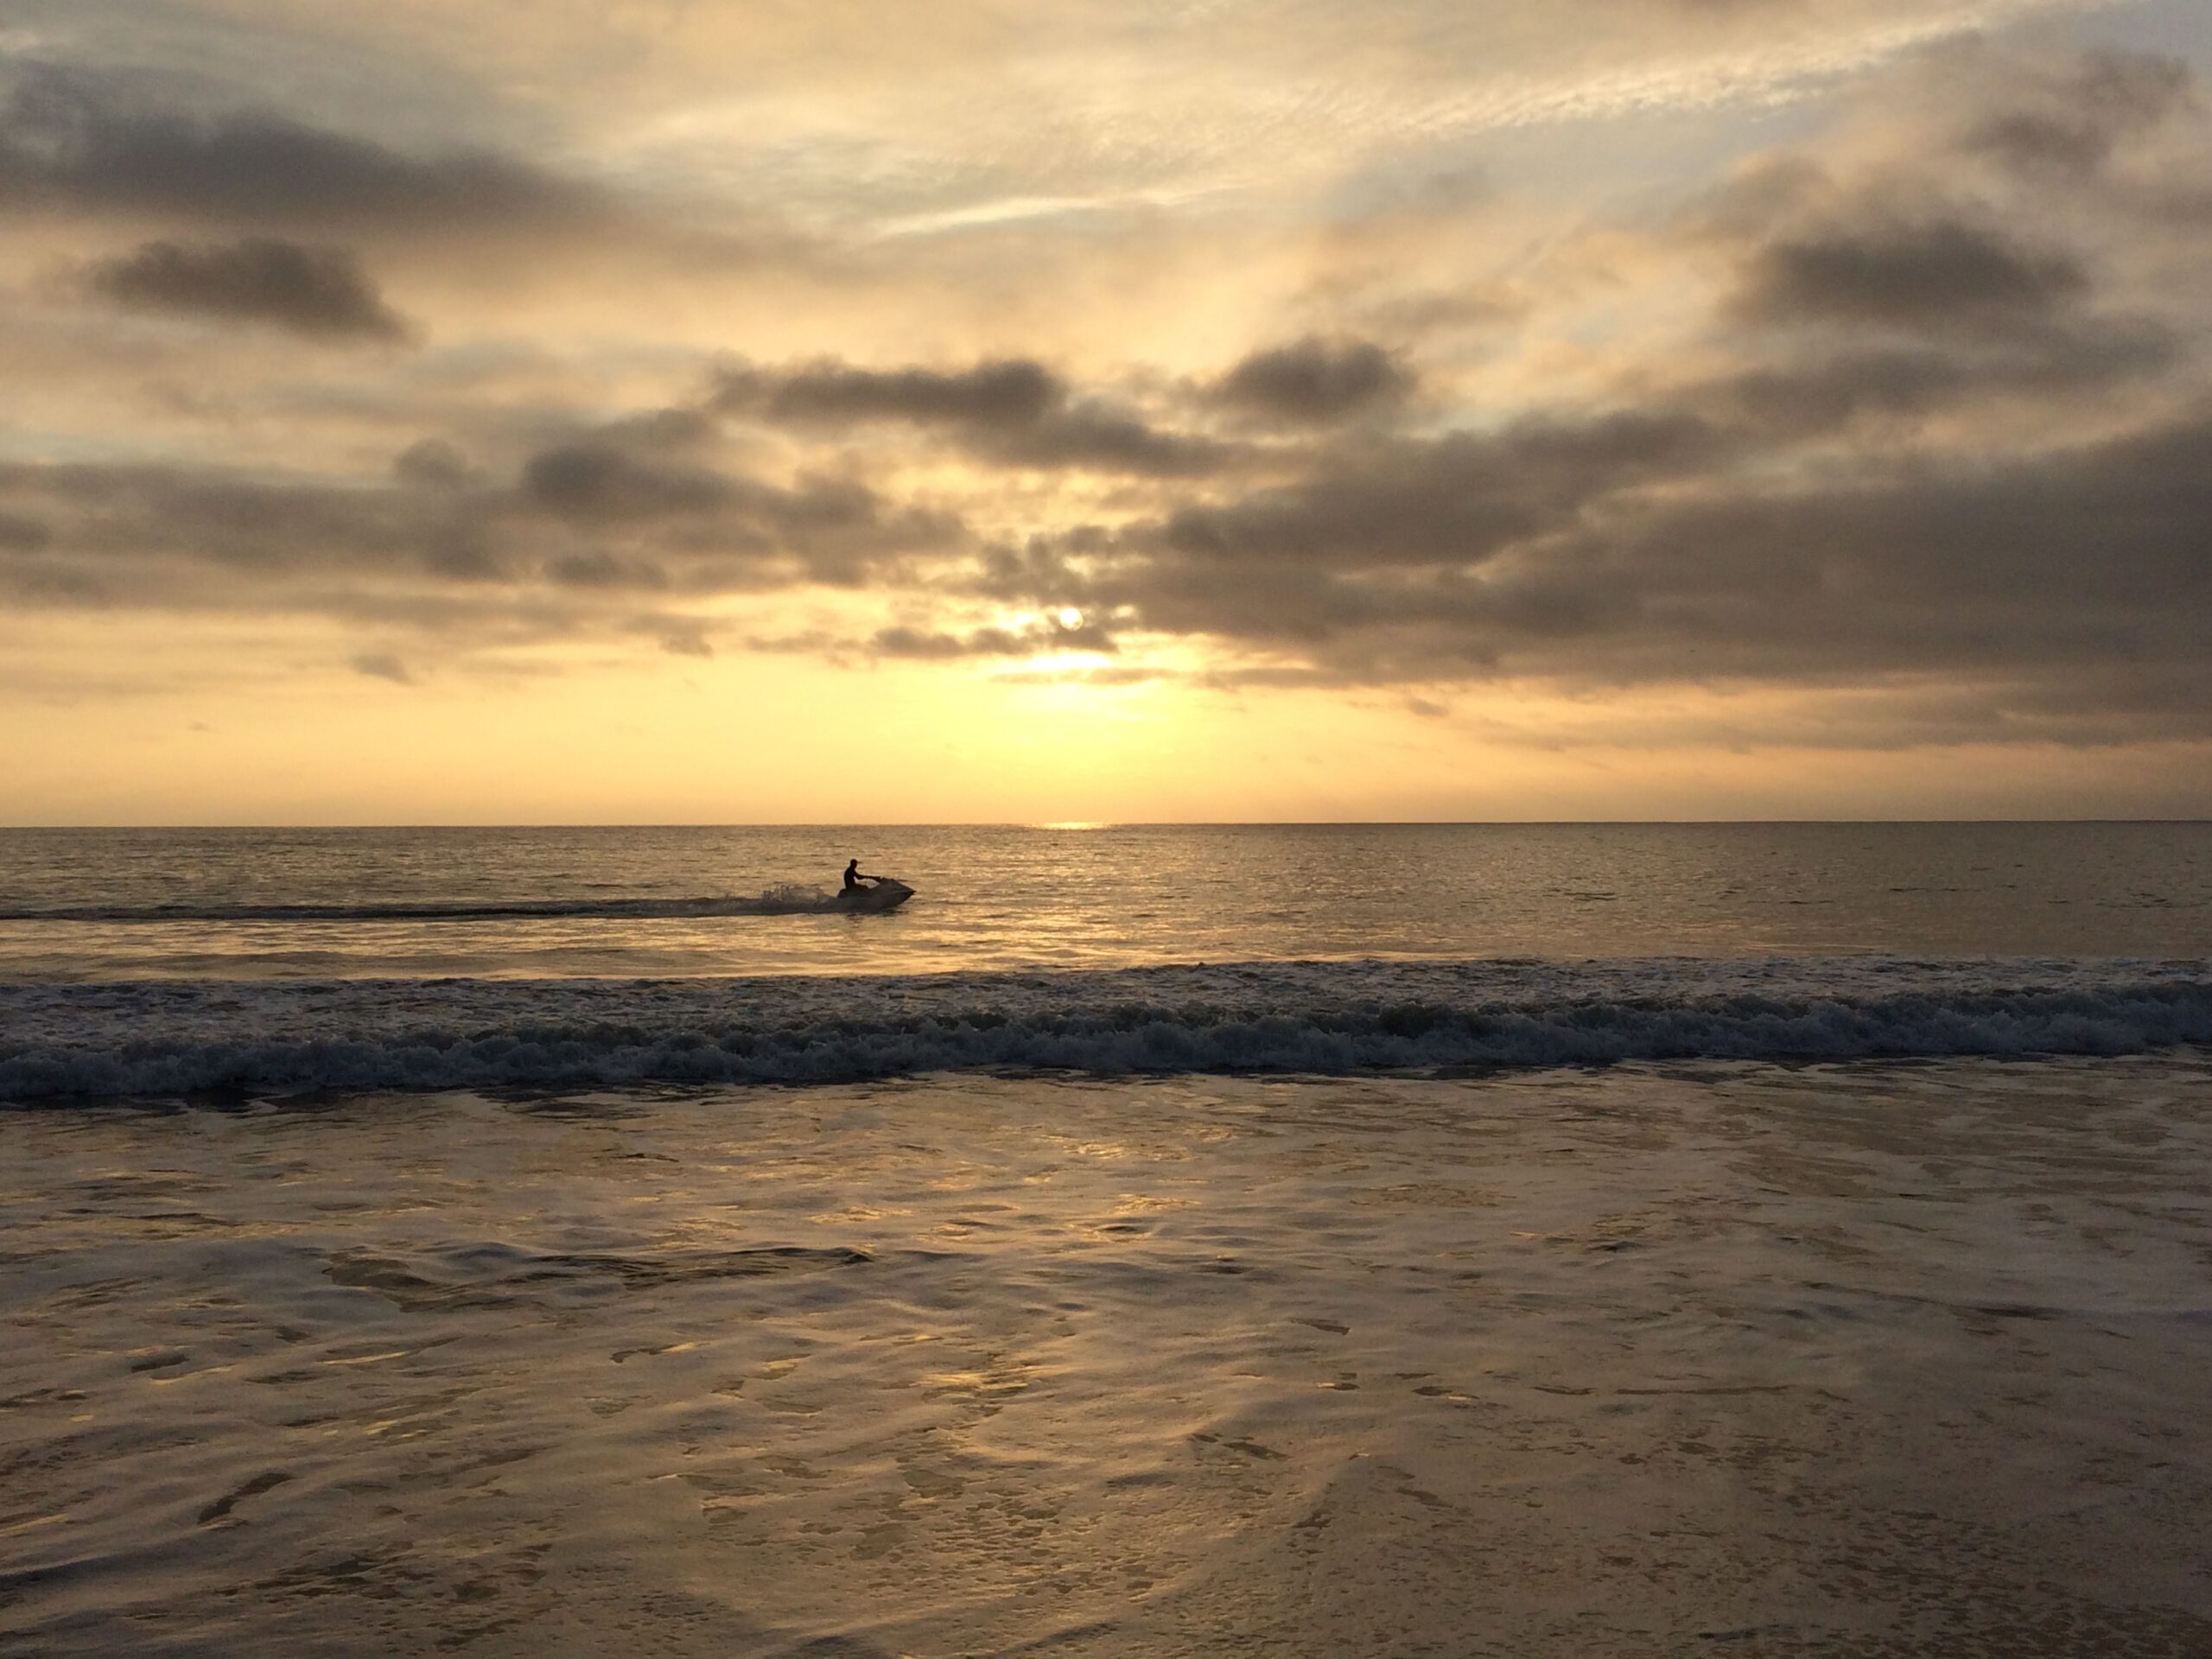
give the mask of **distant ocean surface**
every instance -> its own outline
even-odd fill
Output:
[[[544,1084],[844,1081],[934,1071],[1350,1072],[1671,1058],[1815,1058],[1950,1054],[2113,1053],[2212,1039],[2212,825],[2199,823],[24,830],[0,832],[0,1098]],[[918,889],[899,912],[853,916],[821,908],[846,857]]]

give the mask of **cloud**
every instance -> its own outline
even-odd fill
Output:
[[[2093,51],[2052,67],[2038,66],[2014,74],[1982,106],[1971,111],[1959,140],[1965,149],[1989,155],[2016,169],[2038,175],[2058,173],[2088,175],[2101,170],[2120,144],[2154,129],[2185,108],[2192,90],[2187,67],[2173,59],[2140,53]]]
[[[1998,342],[2001,337],[2120,335],[2129,330],[2110,310],[2138,279],[2177,254],[2197,231],[2177,208],[2182,175],[2199,173],[2208,142],[2189,70],[2176,60],[2116,53],[2025,56],[1976,41],[1936,51],[1870,96],[1853,123],[1823,143],[1769,153],[1744,166],[1692,216],[1734,267],[1724,313],[1728,322]]]
[[[1065,405],[1069,389],[1058,377],[1033,360],[1001,359],[954,372],[913,368],[878,372],[828,360],[779,373],[737,368],[724,374],[715,402],[725,410],[753,409],[772,422],[839,424],[878,420],[902,420],[923,424],[949,423],[1001,429],[1027,428]]]
[[[1229,464],[1234,448],[1205,435],[1157,428],[1101,394],[1077,398],[1065,379],[1034,359],[1000,358],[956,371],[912,366],[877,371],[830,359],[780,371],[739,365],[721,371],[709,403],[717,411],[804,430],[834,430],[874,423],[892,423],[949,435],[967,454],[999,467],[1039,469],[1077,469],[1161,478],[1200,476]]]
[[[461,448],[445,439],[424,438],[411,444],[395,456],[392,464],[393,477],[402,482],[423,487],[459,488],[478,480],[480,475]]]
[[[1738,315],[1754,321],[1785,322],[1834,321],[1921,327],[2044,316],[2083,296],[2090,285],[2080,262],[2064,253],[2027,247],[2007,235],[1964,220],[1939,219],[1914,223],[1843,227],[1824,233],[1781,238],[1757,250],[1747,264],[1733,305]]]
[[[927,660],[940,660],[980,655],[1019,656],[1031,654],[1034,648],[1022,637],[1005,629],[986,628],[962,635],[899,626],[879,630],[870,643],[874,652],[883,656]]]
[[[656,465],[639,459],[610,442],[584,442],[559,447],[532,456],[524,466],[522,480],[524,494],[535,503],[563,516],[591,519],[631,519],[710,512],[728,504],[735,493],[732,485],[721,476],[702,469]]]
[[[633,630],[652,637],[664,653],[703,660],[711,659],[715,654],[710,638],[711,626],[698,618],[656,614],[636,618],[631,625]]]
[[[0,589],[40,607],[108,605],[198,613],[304,613],[476,634],[487,643],[626,630],[637,593],[653,592],[667,603],[652,631],[657,639],[702,638],[681,607],[719,596],[865,581],[885,563],[958,557],[965,526],[944,511],[894,503],[849,479],[810,475],[780,485],[740,474],[652,465],[608,445],[585,442],[541,450],[510,484],[454,480],[442,468],[410,467],[384,483],[338,485],[226,470],[133,464],[0,463],[0,525],[39,526],[0,537]]]
[[[271,238],[252,238],[226,245],[184,245],[166,241],[149,242],[130,253],[96,263],[85,274],[89,289],[105,299],[130,308],[270,324],[308,336],[396,342],[410,337],[410,324],[387,307],[353,257],[341,249],[309,247]]]
[[[616,209],[604,191],[486,151],[453,149],[421,156],[270,112],[235,110],[201,111],[145,107],[145,89],[136,83],[82,69],[35,64],[20,69],[0,108],[0,203],[51,211],[257,229],[478,235],[521,228],[573,230],[609,218]]]
[[[2048,733],[2123,711],[2140,728],[2204,734],[2212,725],[2212,677],[2197,639],[2212,602],[2212,581],[2195,551],[2212,532],[2212,507],[2190,481],[2212,458],[2212,416],[2200,411],[2113,439],[1935,471],[1904,462],[1853,480],[1784,492],[1745,491],[1659,511],[1580,547],[1587,583],[1605,585],[1625,601],[1617,623],[1581,660],[1584,671],[1622,681],[1711,676],[1775,683],[1870,685],[1907,675],[1944,680],[1962,703],[1980,702],[2005,735]],[[1530,652],[1524,664],[1564,668]]]
[[[1459,431],[1435,439],[1354,440],[1323,451],[1304,478],[1224,502],[1186,505],[1148,527],[1124,534],[1188,561],[1281,575],[1300,566],[1351,571],[1376,567],[1461,566],[1480,562],[1606,493],[1643,478],[1675,474],[1712,454],[1726,438],[1694,411],[1619,410],[1576,421],[1530,419],[1494,434]]]
[[[1253,353],[1233,366],[1211,390],[1216,399],[1231,407],[1269,420],[1313,423],[1331,422],[1398,399],[1411,390],[1415,378],[1390,353],[1368,341],[1331,342],[1312,335],[1293,344]]]
[[[403,660],[393,652],[361,652],[352,658],[350,665],[356,673],[370,677],[383,679],[401,686],[410,686],[416,683],[415,677]]]
[[[2200,483],[2212,465],[2211,403],[2123,435],[2006,457],[1902,455],[1828,480],[1778,480],[1749,437],[1639,448],[1604,496],[1536,490],[1516,503],[1510,532],[1494,536],[1454,491],[1405,487],[1450,454],[1452,475],[1497,476],[1465,463],[1465,439],[1405,454],[1340,458],[1331,473],[1263,503],[1268,533],[1210,542],[1177,534],[1172,519],[1088,539],[1077,557],[1047,548],[1002,555],[994,579],[999,592],[1114,609],[1121,634],[1198,633],[1304,658],[1308,683],[1413,683],[1515,675],[1614,686],[1684,679],[1845,685],[1881,683],[1900,676],[1949,676],[1962,705],[1983,697],[1986,718],[2007,735],[2082,728],[2118,710],[2167,733],[2212,734],[2212,666],[2202,651],[2202,617],[2212,613],[2212,500]],[[1551,433],[1547,440],[1594,454],[1613,441]],[[1501,454],[1526,453],[1525,435],[1497,440]],[[1356,550],[1339,538],[1355,524],[1371,537]],[[1384,500],[1399,504],[1395,520],[1375,518]]]
[[[803,579],[849,585],[864,579],[878,557],[955,550],[964,543],[965,528],[956,516],[937,508],[892,503],[857,479],[824,474],[804,475],[787,486],[661,458],[671,423],[658,418],[603,428],[594,435],[543,449],[528,458],[521,470],[517,505],[569,525],[588,545],[543,565],[549,577],[571,586],[679,587],[700,591],[741,590]],[[627,538],[632,550],[619,554],[601,543],[609,535]]]
[[[1093,622],[1069,627],[1048,621],[1018,630],[987,626],[960,634],[900,626],[880,630],[869,640],[869,649],[876,655],[912,659],[942,660],[983,657],[1027,658],[1067,652],[1113,655],[1119,648],[1109,630]]]
[[[541,569],[548,580],[569,588],[606,589],[664,589],[670,584],[667,572],[661,565],[645,558],[621,556],[601,549],[569,554],[546,561]]]
[[[1719,423],[1753,429],[1768,442],[1842,435],[1855,423],[1871,420],[1897,424],[2005,400],[2048,401],[2149,378],[2183,362],[2186,348],[2173,329],[2154,318],[2087,319],[1990,338],[1832,347],[1819,344],[1797,355],[1780,351],[1681,391],[1681,400]]]
[[[1595,287],[1605,296],[1697,277],[1684,334],[1605,337],[1569,302],[1540,297],[1532,327],[1574,325],[1580,373],[1544,410],[1431,433],[1427,410],[1379,405],[1389,421],[1317,429],[1267,478],[1230,477],[1135,515],[1007,541],[980,563],[973,587],[1001,602],[1111,615],[1126,651],[1159,639],[1201,639],[1223,684],[1421,688],[1500,678],[1591,692],[1690,683],[1751,693],[1871,699],[1835,728],[1852,746],[1961,741],[2090,743],[2212,736],[2212,673],[2199,641],[2212,606],[2212,500],[2198,482],[2212,465],[2212,385],[2199,346],[2204,302],[2183,274],[2201,267],[2212,221],[2171,213],[2144,181],[2212,148],[2171,64],[2027,61],[1968,54],[1942,111],[1769,154],[1660,235],[1608,240]],[[1999,115],[2026,107],[2090,134],[2075,166],[1997,144]]]
[[[16,553],[37,553],[44,551],[53,540],[51,527],[40,520],[0,512],[0,551]]]
[[[201,330],[128,330],[81,306],[34,315],[115,373],[97,391],[58,373],[78,412],[8,453],[120,457],[0,463],[0,594],[28,613],[69,607],[336,618],[375,645],[361,662],[450,662],[471,651],[584,637],[689,657],[736,648],[1022,673],[1024,659],[1092,652],[1127,681],[1344,689],[1409,715],[1479,711],[1452,688],[1496,679],[1576,693],[1692,683],[1746,697],[1866,698],[1851,741],[2212,734],[2212,671],[2202,664],[2212,412],[2202,273],[2212,219],[2160,209],[2211,152],[2186,75],[2157,59],[2016,57],[1974,48],[1934,57],[1677,212],[1637,180],[1635,211],[1527,189],[1539,133],[1498,149],[1477,219],[1461,192],[1384,192],[1390,178],[1470,176],[1415,111],[1381,157],[1363,148],[1251,213],[1194,199],[1122,218],[1034,215],[996,233],[988,272],[973,230],[851,243],[841,282],[793,283],[773,309],[670,266],[630,284],[582,281],[558,260],[540,312],[484,296],[471,240],[507,226],[594,244],[614,197],[476,150],[372,143],[270,114],[182,111],[95,78],[27,71],[0,110],[0,201],[181,226],[94,268],[108,298],[368,341],[401,327],[369,273],[406,272],[406,305],[437,325],[435,350],[300,359]],[[1445,296],[1511,296],[1512,327],[1385,324]],[[57,260],[138,243],[154,230],[45,224]],[[1113,290],[1159,251],[1173,326]]]

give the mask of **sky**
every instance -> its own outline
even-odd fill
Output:
[[[2194,0],[0,0],[0,822],[24,823],[1077,821],[2212,817],[2212,15]]]

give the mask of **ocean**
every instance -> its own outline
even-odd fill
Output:
[[[1864,824],[0,831],[0,1652],[34,1654],[2046,1654],[2212,1652],[2201,1548],[2212,1502],[2212,825]],[[845,914],[825,902],[848,857],[918,890],[893,912]]]
[[[2120,1052],[2212,1039],[2202,958],[2212,947],[2212,826],[2033,824],[16,831],[0,834],[0,1099],[280,1092],[321,1088],[817,1081],[989,1069],[1127,1074],[1232,1070],[1332,1072],[1677,1058],[1831,1058],[1963,1053]],[[826,904],[848,856],[912,884],[919,896],[889,914],[835,913]]]

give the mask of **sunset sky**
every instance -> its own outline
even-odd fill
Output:
[[[0,822],[23,823],[2206,816],[2212,808],[2212,25],[2204,0],[0,0]]]

